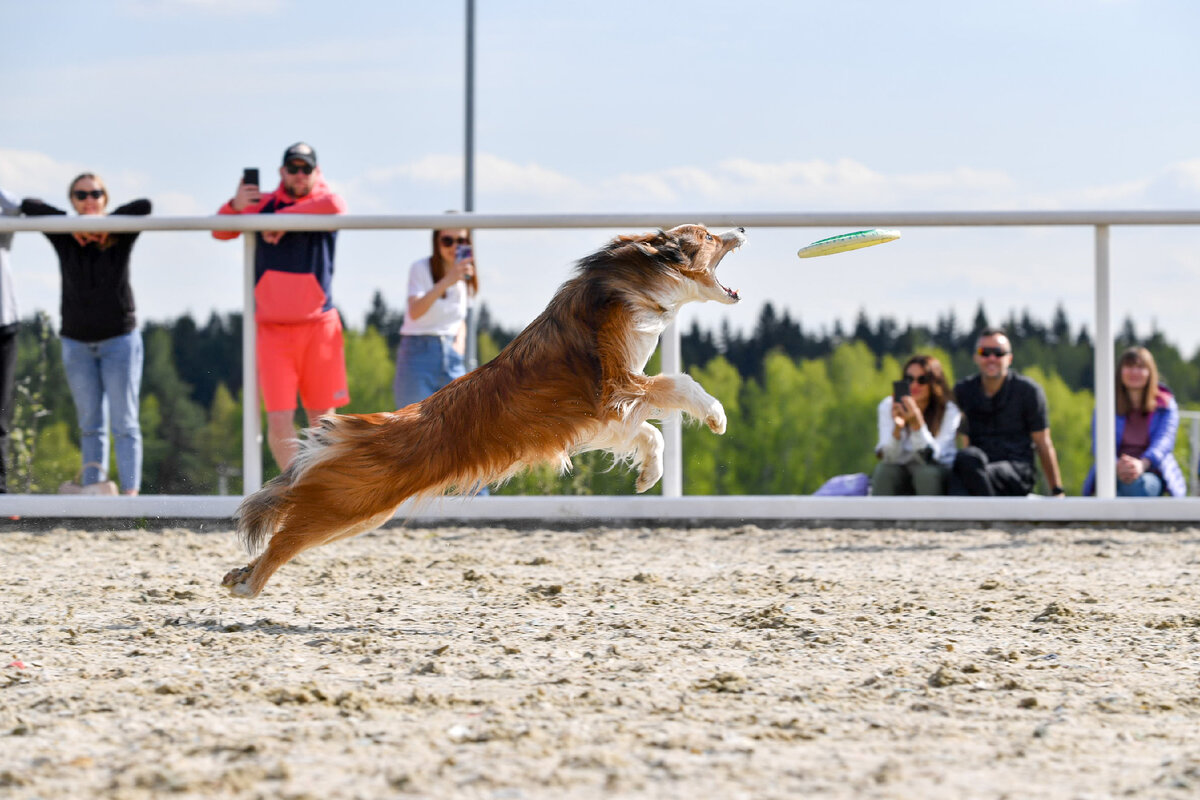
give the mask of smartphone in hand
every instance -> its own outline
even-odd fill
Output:
[[[256,168],[246,168],[243,170],[242,183],[248,185],[259,186],[259,170]]]
[[[893,400],[897,403],[901,402],[902,397],[910,395],[910,390],[909,381],[905,380],[893,381]]]
[[[472,246],[468,244],[459,244],[456,249],[456,260],[461,261],[471,259],[473,254]]]

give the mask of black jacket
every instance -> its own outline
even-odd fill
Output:
[[[71,233],[46,233],[47,237],[58,255],[62,282],[61,313],[62,323],[61,336],[79,341],[94,342],[126,334],[134,330],[137,324],[129,270],[130,254],[139,233],[112,233],[104,247],[94,243],[80,245]],[[21,206],[22,213],[29,216],[66,215],[64,211],[36,199],[25,199]],[[112,215],[148,215],[151,211],[150,200],[138,199],[113,210]]]

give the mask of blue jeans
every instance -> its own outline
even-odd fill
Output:
[[[1117,480],[1116,492],[1119,497],[1160,497],[1163,489],[1163,479],[1155,473],[1147,471],[1132,482],[1127,484]]]
[[[108,471],[108,432],[110,421],[114,438],[120,484],[122,491],[139,490],[142,470],[142,440],[139,422],[139,399],[143,362],[143,345],[140,332],[135,330],[131,333],[95,342],[84,342],[62,337],[62,356],[67,380],[76,408],[81,437],[82,460],[85,466],[82,483],[86,485],[106,479]],[[99,468],[88,464],[100,464]]]
[[[397,350],[396,369],[393,387],[396,408],[401,408],[424,399],[455,379],[465,374],[464,357],[453,349],[454,336],[412,335],[403,335]]]
[[[403,335],[397,350],[396,369],[393,388],[396,407],[401,408],[424,399],[455,379],[465,374],[464,356],[453,348],[454,336],[415,335]],[[489,495],[488,487],[482,485],[475,494],[483,496]]]

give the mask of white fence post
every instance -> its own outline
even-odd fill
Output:
[[[254,294],[256,233],[248,230],[243,234],[244,244],[243,339],[242,343],[243,371],[243,494],[248,495],[262,487],[261,426],[261,413],[259,409],[256,364],[256,331]]]
[[[680,414],[673,414],[662,422],[662,430],[665,442],[663,461],[662,493],[664,497],[682,497],[682,420]],[[670,323],[660,338],[662,373],[667,375],[681,373],[681,351],[678,319]]]
[[[1115,433],[1115,371],[1112,352],[1114,339],[1111,321],[1111,283],[1109,257],[1109,225],[1095,225],[1095,301],[1096,333],[1094,345],[1095,405],[1095,452],[1096,478],[1095,498],[1110,499],[1116,497],[1115,456],[1116,452]]]

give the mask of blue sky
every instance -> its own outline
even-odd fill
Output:
[[[1196,102],[1200,5],[1184,0],[1018,0],[1002,3],[928,2],[631,2],[577,3],[477,0],[476,209],[491,212],[633,212],[1195,208],[1200,206],[1200,106]],[[115,203],[147,195],[165,215],[208,215],[230,196],[245,165],[273,172],[286,145],[302,139],[316,147],[327,178],[355,213],[436,213],[461,206],[464,3],[249,0],[126,0],[34,4],[0,0],[7,35],[0,56],[0,187],[64,204],[67,181],[85,167],[105,176]],[[966,322],[981,301],[995,321],[1026,309],[1046,321],[1061,303],[1074,324],[1092,324],[1092,230],[911,228],[896,243],[822,259],[798,261],[796,248],[845,229],[749,230],[750,242],[722,266],[722,279],[746,298],[738,308],[696,307],[683,318],[749,329],[767,299],[814,329],[867,314],[929,324],[952,309]],[[1113,229],[1114,308],[1145,332],[1155,324],[1191,355],[1200,344],[1200,232],[1192,228]],[[240,308],[240,247],[197,233],[150,233],[134,253],[134,287],[143,320]],[[617,231],[480,231],[477,240],[483,296],[497,319],[514,328],[532,319],[578,259]],[[351,232],[341,235],[334,298],[352,325],[359,326],[374,290],[401,307],[408,265],[429,248],[426,232]],[[37,234],[20,234],[13,249],[22,310],[58,310],[58,278],[49,247]]]

